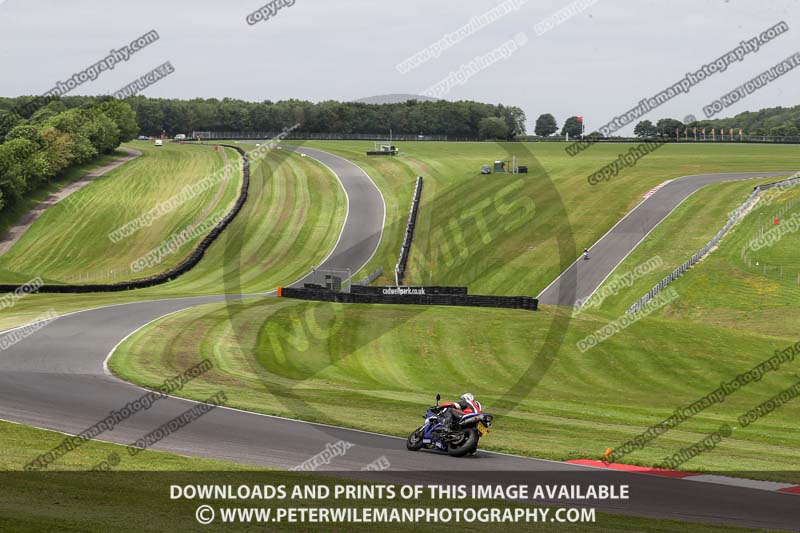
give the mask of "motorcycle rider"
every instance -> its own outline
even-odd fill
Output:
[[[589,252],[588,248],[586,249],[584,249],[583,255],[583,259],[586,260],[590,259],[589,258]]]
[[[449,402],[439,405],[440,410],[441,408],[440,416],[444,424],[449,427],[454,427],[461,418],[466,414],[482,412],[481,404],[477,401],[471,393],[463,393],[457,402]]]

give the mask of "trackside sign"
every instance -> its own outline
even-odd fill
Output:
[[[397,287],[382,287],[382,294],[387,295],[426,295],[426,287],[405,287],[399,286]]]

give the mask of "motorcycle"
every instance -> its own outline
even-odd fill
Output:
[[[492,424],[493,415],[485,413],[478,407],[478,412],[466,412],[458,418],[450,417],[449,422],[445,411],[452,408],[453,403],[439,404],[441,396],[437,394],[436,405],[428,407],[425,416],[425,423],[409,435],[406,445],[408,450],[415,451],[423,448],[443,451],[454,457],[461,457],[476,452],[480,438],[487,435]]]

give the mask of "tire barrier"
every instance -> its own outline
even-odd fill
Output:
[[[668,285],[680,276],[709,253],[709,251],[717,245],[722,238],[730,229],[757,200],[762,191],[777,187],[788,186],[800,183],[800,178],[792,178],[782,181],[756,186],[751,194],[740,207],[735,210],[721,230],[698,252],[693,255],[686,261],[663,279],[629,308],[626,313],[630,314],[638,311],[649,301]]]
[[[455,294],[415,294],[393,295],[358,293],[352,292],[348,293],[332,291],[322,288],[298,288],[284,287],[279,290],[281,297],[306,300],[342,303],[393,304],[457,306],[520,309],[534,311],[538,310],[538,299],[525,296],[494,296]]]
[[[41,293],[79,293],[102,292],[117,292],[150,287],[168,282],[187,272],[197,265],[211,245],[236,216],[244,205],[248,195],[250,180],[249,160],[244,150],[238,147],[230,145],[221,145],[235,150],[242,156],[243,168],[243,176],[240,194],[235,204],[225,217],[206,235],[189,257],[174,267],[164,272],[144,278],[110,284],[63,285],[45,284],[40,286],[37,291]],[[23,285],[0,284],[0,292],[13,292]]]
[[[417,215],[423,182],[423,178],[418,175],[415,187],[414,193],[411,204],[406,230],[397,265],[395,269],[395,277],[396,285],[401,286],[403,282],[414,231]]]

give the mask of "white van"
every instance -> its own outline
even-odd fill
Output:
[[[178,134],[174,136],[174,140],[178,140],[178,141],[187,139],[185,134]]]
[[[160,139],[156,139],[155,142],[155,146],[161,146],[163,145],[163,141]]]

